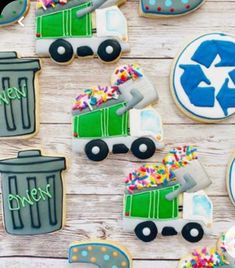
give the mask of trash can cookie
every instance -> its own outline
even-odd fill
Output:
[[[40,61],[37,59],[18,58],[16,52],[0,52],[0,139],[7,138],[28,138],[37,133],[39,123],[37,119],[38,107],[38,103],[37,76],[40,69]]]
[[[64,197],[63,182],[61,174],[66,168],[66,161],[64,157],[45,156],[41,154],[40,150],[19,151],[17,158],[6,159],[0,161],[0,171],[2,174],[2,195],[3,205],[4,223],[7,233],[14,235],[32,235],[50,233],[61,229],[63,225],[63,205]]]
[[[21,24],[23,24],[21,22],[28,11],[30,3],[29,4],[29,0],[2,0],[0,3],[0,27],[3,26],[4,26],[18,22]]]

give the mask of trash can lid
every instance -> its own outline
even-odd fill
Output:
[[[17,158],[6,159],[0,161],[0,172],[5,173],[33,173],[33,172],[37,173],[41,173],[54,172],[61,171],[66,169],[66,161],[65,157],[63,157],[45,156],[41,154],[41,150],[27,150],[23,151],[19,151]]]
[[[41,69],[40,62],[40,60],[38,59],[34,59],[18,58],[17,53],[13,51],[14,52],[0,52],[0,71],[21,71],[19,70],[26,71],[35,71],[35,72]]]

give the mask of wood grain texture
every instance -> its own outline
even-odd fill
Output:
[[[18,150],[33,148],[42,148],[49,154],[58,154],[65,155],[68,160],[68,170],[64,176],[66,186],[67,220],[63,230],[53,234],[34,237],[16,237],[7,235],[3,228],[2,210],[0,213],[0,267],[20,268],[25,267],[57,267],[75,267],[88,268],[88,266],[69,265],[66,260],[68,246],[72,241],[93,238],[105,238],[119,241],[130,250],[134,258],[134,268],[173,268],[177,266],[177,260],[192,250],[195,246],[184,241],[181,236],[165,238],[161,236],[153,242],[147,245],[137,240],[133,234],[123,232],[121,224],[123,184],[123,179],[132,170],[140,165],[139,161],[130,154],[124,155],[110,155],[108,159],[97,165],[87,160],[85,156],[79,156],[71,152],[71,105],[75,96],[83,89],[97,84],[108,85],[112,71],[120,64],[138,62],[150,77],[158,90],[160,97],[160,102],[154,106],[163,117],[166,147],[147,162],[159,162],[165,153],[174,145],[191,144],[198,146],[200,158],[213,182],[207,190],[213,201],[215,210],[214,214],[215,222],[211,235],[206,236],[197,246],[213,246],[219,234],[235,224],[235,210],[228,197],[225,185],[225,176],[226,166],[231,153],[235,147],[235,116],[217,125],[208,125],[196,123],[183,115],[175,105],[169,91],[169,74],[173,58],[186,41],[193,36],[214,31],[224,31],[233,34],[235,26],[234,14],[235,8],[235,1],[229,0],[224,1],[220,0],[208,1],[197,11],[187,16],[176,18],[154,20],[138,17],[137,13],[138,1],[130,0],[121,9],[128,18],[131,52],[125,55],[116,65],[104,65],[96,59],[82,60],[75,59],[71,65],[63,67],[57,65],[47,58],[42,60],[42,72],[40,78],[40,117],[41,125],[39,135],[27,141],[2,141],[0,147],[1,158],[15,157]],[[30,13],[24,21],[26,27],[22,28],[16,25],[0,29],[0,50],[17,50],[21,56],[36,57],[34,49],[34,17],[35,1],[32,1]]]

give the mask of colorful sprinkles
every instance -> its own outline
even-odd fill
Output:
[[[112,76],[112,84],[116,86],[118,86],[130,80],[136,80],[141,77],[143,77],[143,72],[139,65],[137,64],[129,64],[118,68],[115,70]]]
[[[36,5],[37,9],[38,9],[42,8],[46,10],[47,8],[52,7],[54,8],[55,7],[58,5],[63,5],[67,4],[69,0],[37,0],[37,7]]]
[[[171,150],[163,159],[161,164],[146,164],[142,166],[138,169],[133,171],[125,180],[126,187],[128,192],[132,193],[136,190],[141,190],[145,188],[155,187],[160,186],[167,186],[171,182],[175,182],[175,177],[174,170],[185,166],[191,161],[197,159],[197,149],[192,146],[185,146],[181,147],[177,147]]]
[[[112,99],[118,99],[120,94],[118,87],[114,86],[110,87],[106,86],[106,87],[99,86],[95,86],[95,87],[88,89],[84,90],[84,92],[76,97],[75,104],[74,102],[72,110],[79,110],[81,111],[87,108],[88,108],[93,111],[93,106],[97,106],[98,107],[102,104]]]

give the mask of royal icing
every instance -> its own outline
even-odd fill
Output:
[[[132,262],[132,258],[130,254],[126,248],[120,246],[113,242],[109,241],[83,241],[85,242],[74,243],[70,246],[69,253],[69,263],[87,263],[95,265],[99,267],[106,268],[132,268],[133,266]]]
[[[230,198],[233,204],[235,205],[235,154],[234,154],[230,161],[228,166],[227,177],[227,187]]]
[[[4,223],[7,233],[15,235],[29,235],[50,233],[61,229],[63,224],[63,202],[64,196],[61,172],[66,169],[66,162],[64,157],[60,157],[46,156],[42,155],[40,150],[19,151],[17,158],[7,159],[0,161],[0,171],[2,174],[2,191],[3,205]]]
[[[212,225],[213,206],[211,201],[204,191],[201,190],[212,184],[203,168],[199,163],[196,149],[192,146],[183,146],[172,149],[163,159],[161,164],[146,164],[134,171],[125,179],[126,187],[123,210],[124,222],[124,228],[128,231],[134,231],[137,237],[144,242],[150,242],[156,238],[158,232],[165,236],[174,235],[181,232],[185,240],[192,242],[199,242],[203,237],[204,233],[204,229]],[[191,231],[192,229],[197,230],[195,236]]]
[[[11,24],[17,22],[21,23],[21,21],[24,17],[28,10],[29,6],[29,0],[2,0],[0,3],[0,27],[3,26]]]
[[[127,153],[130,148],[134,155],[142,159],[150,158],[154,153],[156,148],[162,148],[163,135],[161,118],[152,107],[146,107],[158,100],[158,95],[153,85],[145,75],[138,64],[130,64],[119,67],[115,70],[111,78],[111,86],[96,86],[86,90],[77,96],[72,109],[73,117],[73,134],[74,136],[73,147],[75,151],[80,152],[85,151],[89,159],[96,161],[103,160],[107,156],[109,151],[116,153]],[[142,152],[140,148],[142,144],[146,148]]]
[[[146,16],[155,16],[159,17],[170,16],[175,16],[184,15],[189,13],[195,10],[201,6],[204,2],[204,0],[174,0],[176,1],[168,0],[140,0],[140,11],[141,15]]]
[[[232,115],[235,111],[235,62],[234,58],[235,52],[235,41],[234,37],[220,33],[212,33],[198,37],[185,47],[176,59],[172,71],[171,86],[174,98],[177,104],[187,115],[194,119],[207,122],[215,122],[226,118]]]
[[[39,59],[34,59],[18,58],[16,52],[0,52],[0,138],[25,138],[34,135],[37,131],[38,127],[37,114],[37,97],[38,93],[37,91],[36,76],[41,67]]]
[[[127,52],[129,50],[127,29],[127,20],[117,6],[113,6],[104,8],[99,8],[95,10],[95,19],[92,19],[93,15],[92,13],[93,9],[90,10],[92,3],[86,1],[68,0],[70,1],[38,0],[36,16],[36,38],[36,50],[38,55],[43,57],[50,55],[55,62],[63,64],[71,62],[75,54],[79,57],[92,57],[96,55],[104,62],[113,62],[118,60],[123,52]],[[84,11],[84,15],[80,16],[80,12]]]

